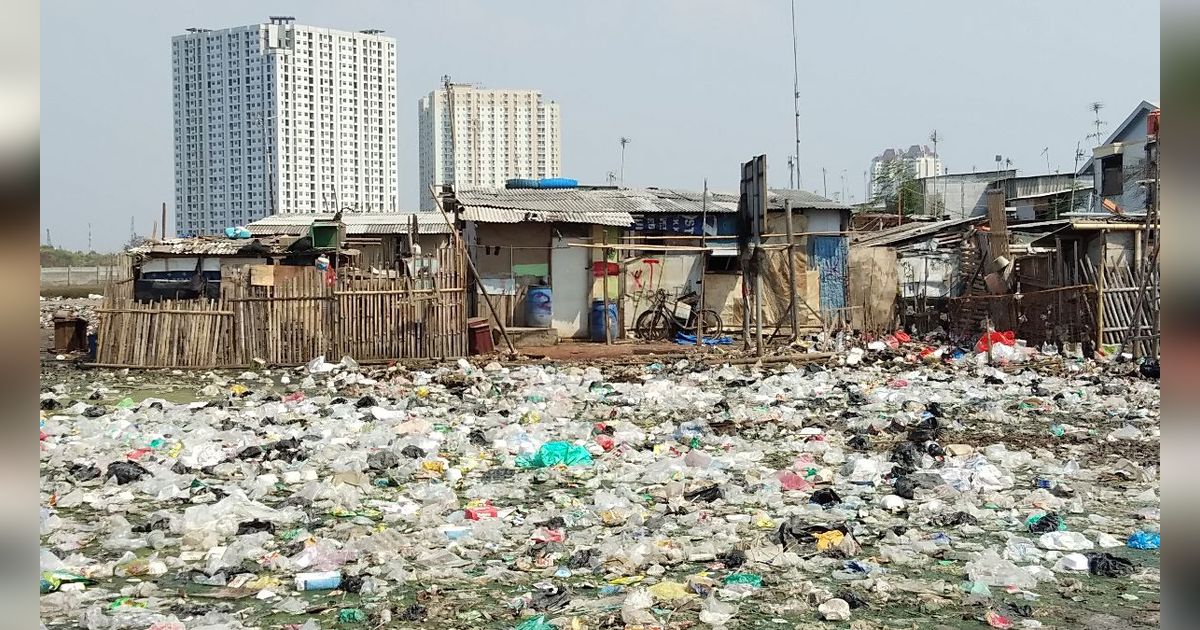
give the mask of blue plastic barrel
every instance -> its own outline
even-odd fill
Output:
[[[549,328],[552,324],[552,291],[550,286],[530,286],[526,298],[526,326],[538,328]]]
[[[602,342],[606,341],[605,319],[604,315],[605,311],[604,299],[593,300],[590,316],[589,325],[591,341]],[[617,304],[611,301],[608,306],[608,325],[611,329],[614,340],[618,332],[617,325]]]

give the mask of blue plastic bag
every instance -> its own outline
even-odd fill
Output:
[[[1127,541],[1127,546],[1136,549],[1160,549],[1160,534],[1139,530],[1130,535]]]

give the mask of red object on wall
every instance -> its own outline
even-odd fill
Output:
[[[605,274],[605,266],[607,263],[608,276],[615,277],[619,275],[619,263],[600,261],[593,262],[593,273],[594,277],[603,277]]]
[[[1160,115],[1161,110],[1152,110],[1148,115],[1147,124],[1147,135],[1157,137],[1159,130]]]

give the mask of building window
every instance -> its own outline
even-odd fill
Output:
[[[1103,158],[1101,164],[1102,168],[1101,179],[1102,177],[1101,192],[1101,196],[1119,196],[1123,194],[1124,188],[1123,159],[1120,153]]]

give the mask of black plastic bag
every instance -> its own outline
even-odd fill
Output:
[[[815,491],[810,498],[811,501],[822,506],[826,506],[836,504],[842,502],[840,497],[832,488],[823,488]]]
[[[902,498],[910,500],[914,500],[914,491],[917,486],[909,477],[905,476],[896,477],[893,483],[893,493]]]
[[[735,569],[743,565],[747,559],[746,555],[742,550],[734,548],[727,552],[717,554],[716,559],[730,569]]]
[[[1130,560],[1112,555],[1108,553],[1093,553],[1084,554],[1088,559],[1089,572],[1095,575],[1099,575],[1105,577],[1122,577],[1130,574],[1134,572],[1135,568],[1133,564]]]
[[[377,403],[375,398],[370,395],[365,395],[355,402],[355,407],[358,409],[364,409],[364,408],[376,406]]]
[[[707,487],[689,492],[684,494],[684,498],[689,501],[694,501],[698,500],[710,503],[723,497],[723,492],[720,487],[716,485],[712,485]]]
[[[1032,533],[1046,533],[1058,531],[1061,523],[1061,519],[1055,512],[1051,512],[1044,515],[1035,521],[1029,524],[1029,531]]]
[[[370,470],[382,471],[390,469],[396,466],[399,462],[397,456],[390,450],[380,450],[369,454],[367,458],[367,465]]]
[[[117,461],[109,464],[105,478],[116,477],[118,485],[122,485],[139,480],[143,477],[150,475],[149,471],[135,462],[129,461]]]
[[[265,532],[275,533],[275,523],[258,519],[253,520],[244,522],[238,524],[237,535],[244,535]]]
[[[417,459],[425,457],[426,453],[424,450],[414,445],[408,445],[401,450],[401,454],[406,457],[412,459]]]

